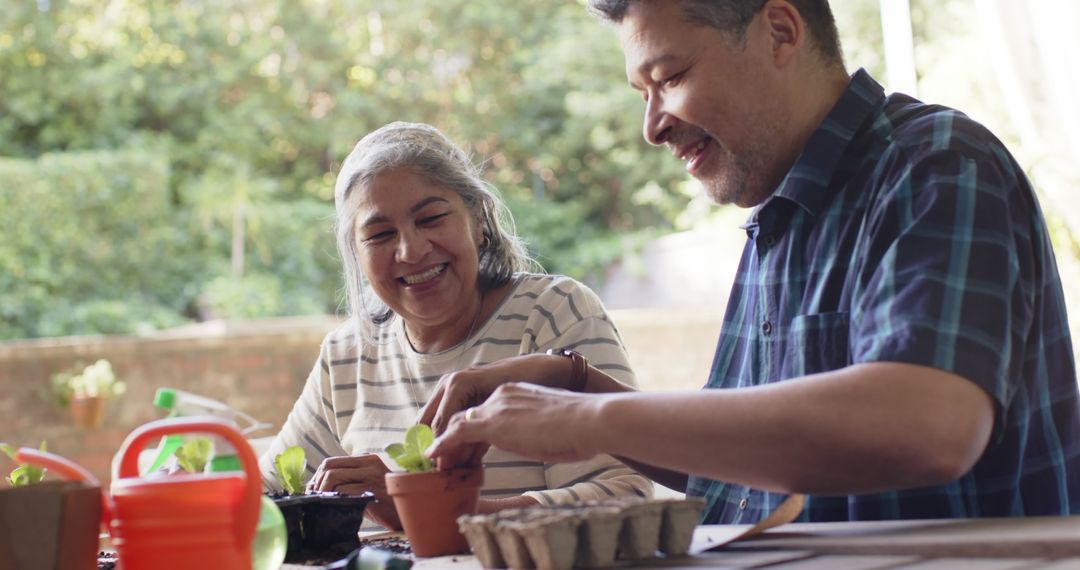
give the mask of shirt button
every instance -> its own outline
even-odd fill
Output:
[[[772,330],[772,326],[770,321],[766,321],[762,323],[761,328],[763,334],[766,335],[770,335]]]
[[[743,498],[739,503],[738,507],[740,510],[744,510],[747,508],[748,504],[748,500],[747,498]]]
[[[775,244],[776,240],[776,239],[775,235],[771,234],[764,236],[764,242],[767,246],[771,246]]]

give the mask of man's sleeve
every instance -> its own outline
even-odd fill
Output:
[[[929,366],[966,377],[992,396],[1001,412],[1015,392],[1014,380],[1019,377],[1024,339],[1031,322],[1033,257],[1031,252],[1032,199],[1020,181],[992,157],[946,149],[925,154],[883,186],[865,223],[861,265],[851,318],[853,362],[892,361]]]

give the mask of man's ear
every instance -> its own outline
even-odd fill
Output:
[[[797,53],[805,49],[807,42],[807,31],[805,22],[795,6],[787,0],[768,0],[760,11],[771,41],[773,63],[779,68],[785,67],[791,63]]]

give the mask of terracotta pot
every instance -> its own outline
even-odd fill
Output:
[[[84,429],[92,429],[100,427],[102,423],[105,399],[99,396],[72,396],[69,402],[69,408],[73,421],[77,427]]]
[[[438,556],[468,552],[468,542],[458,529],[457,518],[462,515],[475,513],[483,480],[483,469],[473,468],[421,473],[387,473],[386,478],[386,487],[394,502],[398,514],[415,555],[421,557]]]

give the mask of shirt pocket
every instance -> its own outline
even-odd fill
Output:
[[[781,365],[781,379],[785,379],[839,369],[851,364],[849,337],[850,312],[830,312],[797,316],[791,321]]]

